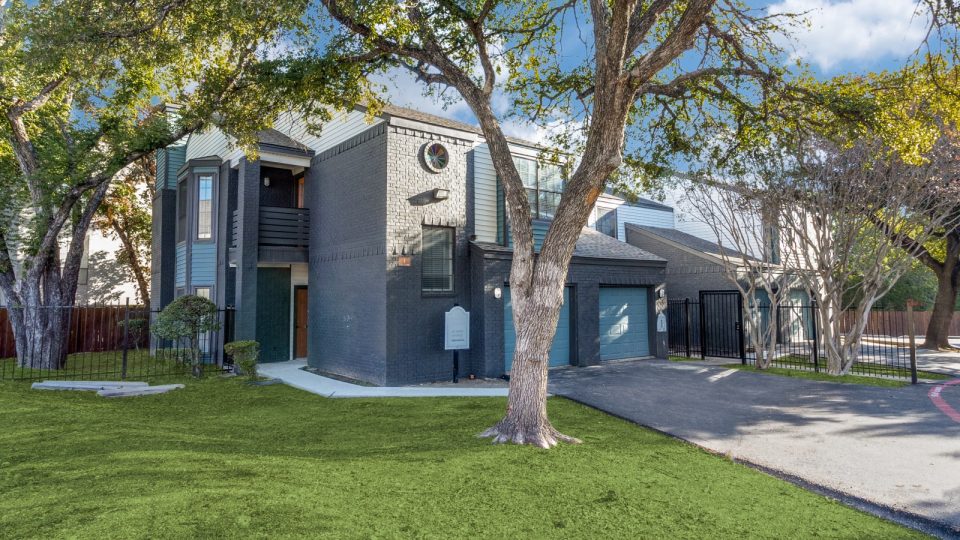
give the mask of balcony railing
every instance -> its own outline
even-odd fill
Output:
[[[307,249],[309,242],[309,236],[310,220],[309,209],[301,208],[290,208],[261,206],[259,211],[258,234],[258,246],[265,246],[298,249]],[[235,248],[239,245],[239,225],[240,217],[238,211],[234,211],[232,218],[232,243]]]
[[[310,218],[308,209],[302,208],[260,207],[259,222],[259,246],[278,246],[307,249],[309,243]]]

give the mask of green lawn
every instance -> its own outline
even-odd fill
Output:
[[[22,383],[0,383],[0,537],[161,538],[208,537],[446,538],[469,537],[506,538],[731,538],[762,537],[905,538],[919,535],[675,440],[562,399],[551,399],[550,412],[559,429],[584,439],[585,444],[546,451],[528,447],[494,446],[473,436],[498,418],[505,403],[502,399],[429,399],[329,400],[280,385],[251,387],[238,380],[212,377],[202,381],[187,380],[187,389],[145,398],[103,399],[90,393],[32,391]]]
[[[764,374],[831,382],[868,385],[884,387],[900,387],[910,385],[909,380],[853,375],[834,376],[822,371],[818,372],[796,369],[773,367],[761,370],[757,369],[752,365],[737,364],[726,364],[722,367],[738,369]]]

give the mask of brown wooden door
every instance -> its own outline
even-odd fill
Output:
[[[303,358],[307,357],[308,301],[308,288],[304,286],[295,288],[294,309],[294,344],[295,358]]]

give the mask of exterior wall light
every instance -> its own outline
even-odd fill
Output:
[[[444,188],[434,188],[432,195],[433,200],[445,200],[449,198],[449,190]]]
[[[397,266],[402,267],[410,267],[412,264],[412,257],[406,253],[405,247],[401,250],[401,254],[397,258]]]
[[[263,180],[263,184],[265,187],[269,187],[270,185],[270,178],[268,177],[264,177]]]
[[[500,287],[496,287],[494,290],[494,297],[497,299],[501,299],[502,295],[502,290]]]

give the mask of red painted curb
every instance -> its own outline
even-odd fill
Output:
[[[936,386],[929,391],[928,396],[936,407],[953,420],[960,423],[960,413],[946,402],[941,396],[942,391],[949,386],[960,385],[960,379],[955,379]]]

